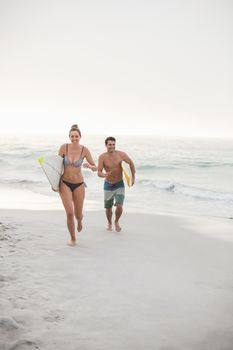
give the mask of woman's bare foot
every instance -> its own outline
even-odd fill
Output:
[[[118,232],[122,231],[121,230],[121,228],[118,222],[115,222],[115,230]]]
[[[72,247],[76,245],[76,240],[72,240],[68,241],[67,245],[69,246],[73,246]]]
[[[77,221],[78,226],[77,227],[78,232],[81,232],[83,227],[82,224],[83,214],[81,218],[81,219]]]
[[[112,231],[112,223],[108,223],[107,228],[108,231]]]
[[[82,224],[82,220],[78,220],[78,224],[77,228],[78,232],[81,232],[83,227]]]

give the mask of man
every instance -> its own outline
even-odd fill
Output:
[[[114,137],[107,137],[105,141],[105,145],[108,151],[99,156],[98,165],[98,176],[104,178],[105,178],[104,187],[104,203],[106,211],[106,215],[108,222],[107,230],[112,231],[112,217],[113,213],[112,208],[115,200],[116,211],[115,209],[115,220],[114,222],[116,231],[120,233],[121,229],[119,224],[119,220],[122,214],[123,210],[124,195],[125,193],[124,184],[122,176],[122,171],[121,162],[124,161],[128,163],[130,167],[132,175],[132,186],[135,181],[135,167],[133,161],[129,158],[127,154],[121,151],[115,150],[116,140]]]

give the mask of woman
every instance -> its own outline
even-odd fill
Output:
[[[61,179],[59,191],[66,213],[67,219],[67,225],[71,238],[67,245],[75,246],[76,242],[75,226],[74,215],[77,221],[77,229],[79,233],[82,229],[83,209],[83,205],[85,194],[85,185],[81,169],[82,164],[84,159],[86,159],[88,163],[83,164],[84,167],[96,171],[97,169],[90,152],[87,147],[85,147],[79,143],[81,138],[81,133],[76,123],[70,128],[69,136],[71,143],[69,144],[63,144],[60,148],[59,153],[64,159],[64,173]]]

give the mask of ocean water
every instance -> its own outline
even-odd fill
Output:
[[[209,216],[229,218],[233,218],[233,140],[229,139],[165,138],[158,137],[121,136],[117,137],[117,149],[125,151],[135,162],[136,170],[136,182],[134,187],[126,189],[126,197],[124,210],[129,212],[154,213],[162,213]],[[59,195],[51,190],[47,180],[37,160],[42,155],[57,154],[60,145],[70,141],[64,137],[53,136],[39,137],[10,137],[2,136],[0,143],[0,167],[1,171],[0,182],[0,208],[40,209],[44,210],[53,209],[63,209]],[[103,179],[97,177],[97,174],[83,168],[83,172],[87,186],[85,202],[85,210],[98,210],[103,208]],[[82,143],[89,148],[96,162],[100,153],[105,152],[104,136],[87,136],[82,138]]]

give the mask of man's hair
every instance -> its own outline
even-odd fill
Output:
[[[116,142],[116,139],[114,137],[110,136],[106,138],[105,141],[105,145],[107,146],[108,141],[112,141]]]

